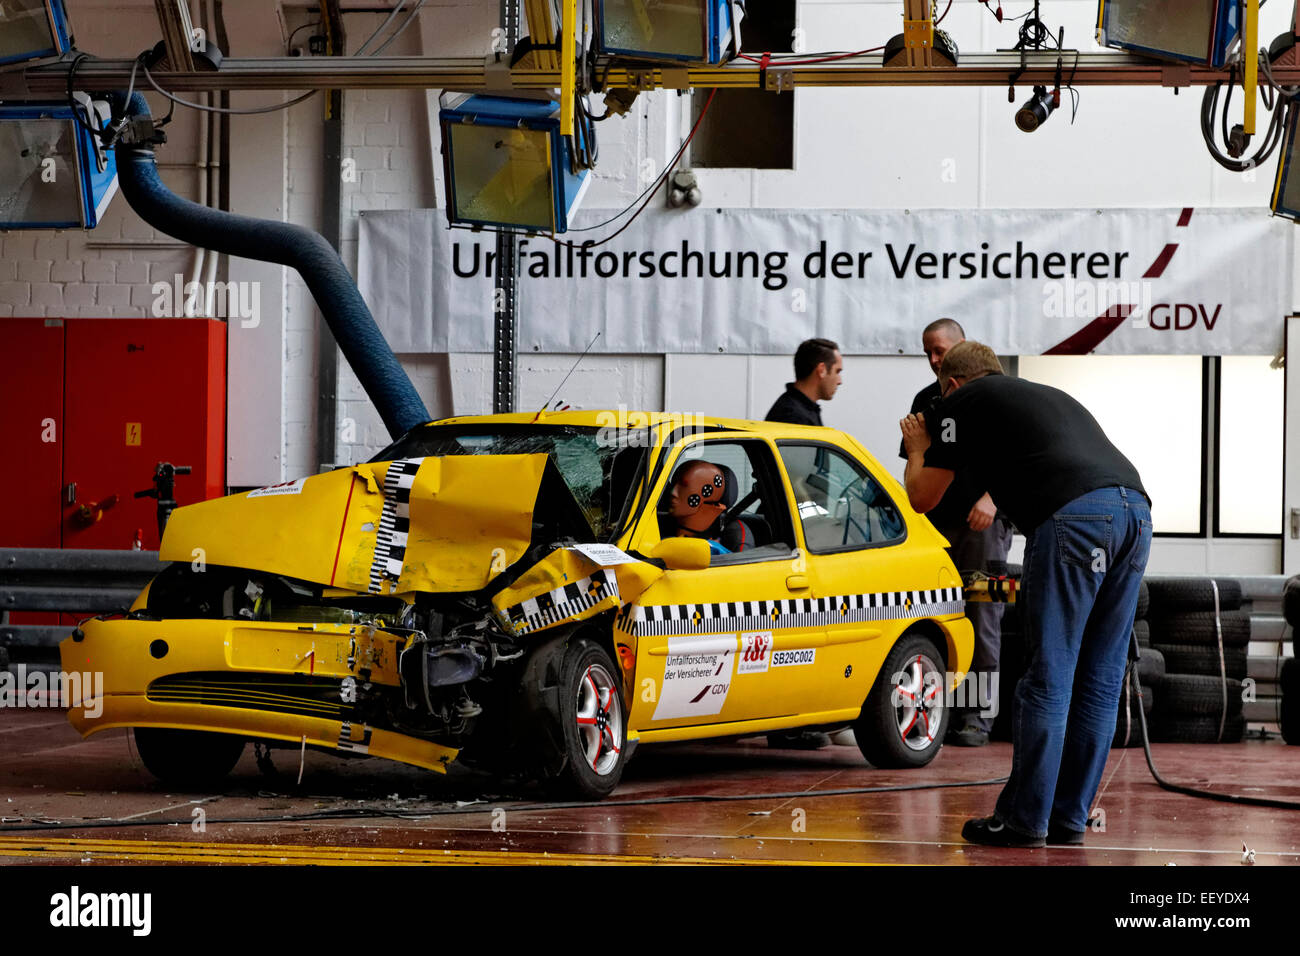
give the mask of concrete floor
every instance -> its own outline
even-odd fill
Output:
[[[222,794],[169,792],[142,768],[125,732],[109,731],[82,742],[58,710],[7,710],[0,717],[0,831],[42,820],[72,823],[72,829],[0,833],[0,861],[9,863],[78,862],[502,863],[645,862],[875,864],[1238,865],[1244,843],[1255,851],[1255,865],[1300,865],[1300,816],[1294,811],[1241,807],[1164,792],[1154,783],[1140,749],[1113,750],[1098,806],[1105,811],[1105,831],[1090,833],[1085,848],[1003,850],[968,846],[958,836],[964,819],[990,812],[999,785],[887,793],[817,796],[838,789],[988,780],[1008,772],[1011,745],[997,742],[979,750],[947,747],[927,769],[883,772],[867,767],[855,747],[833,745],[816,752],[770,750],[762,740],[642,748],[628,767],[621,788],[605,803],[562,809],[529,807],[544,801],[537,794],[503,792],[490,781],[462,771],[445,777],[381,760],[349,760],[308,752],[299,787],[297,752],[275,751],[276,775],[263,776],[249,747]],[[1274,739],[1231,745],[1154,745],[1156,765],[1166,779],[1186,785],[1300,801],[1299,751]],[[220,819],[358,811],[400,812],[405,818],[220,823]],[[740,796],[739,800],[626,805],[625,801],[684,796]],[[76,827],[88,821],[112,821],[108,827]],[[201,832],[195,810],[206,818]]]

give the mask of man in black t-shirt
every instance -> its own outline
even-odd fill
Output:
[[[972,479],[968,468],[957,469],[952,482],[937,505],[926,515],[950,544],[948,552],[960,572],[975,571],[999,575],[1006,573],[1006,561],[1012,535],[1008,520],[998,512],[988,493]],[[950,726],[948,741],[963,746],[982,746],[988,742],[998,699],[995,678],[999,670],[1002,618],[1006,605],[992,601],[967,604],[966,612],[974,627],[975,647],[964,698],[966,705]],[[943,356],[955,345],[966,340],[961,326],[952,318],[941,318],[929,324],[922,332],[923,349],[937,380],[916,394],[909,413],[924,413],[940,399],[939,374]],[[907,459],[906,447],[900,444],[900,457]]]
[[[960,468],[965,468],[1027,537],[1020,604],[1029,665],[1014,694],[1012,770],[991,817],[967,821],[961,833],[969,843],[1024,847],[1082,842],[1112,740],[1141,580],[1149,555],[1151,532],[1150,503],[1137,472],[1082,405],[1061,390],[1003,375],[992,349],[969,341],[949,349],[940,369],[941,402],[930,411],[901,421],[908,460],[904,483],[913,508],[926,512],[938,502]]]
[[[765,420],[793,424],[822,426],[819,400],[828,401],[832,399],[842,380],[842,359],[836,343],[827,339],[815,338],[802,342],[794,355],[795,382],[787,383],[785,392],[776,400],[767,414]]]

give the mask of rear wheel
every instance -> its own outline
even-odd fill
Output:
[[[946,677],[944,659],[932,640],[919,634],[910,634],[901,638],[887,656],[853,730],[860,750],[870,763],[879,768],[907,768],[924,766],[932,760],[941,748],[949,717],[945,703]]]
[[[245,747],[243,738],[223,734],[175,729],[136,727],[133,732],[137,749],[146,768],[163,783],[180,787],[209,787],[222,781],[236,765]]]

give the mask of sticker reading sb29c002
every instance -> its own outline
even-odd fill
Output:
[[[771,666],[774,667],[814,664],[816,648],[801,649],[774,651],[771,655]]]

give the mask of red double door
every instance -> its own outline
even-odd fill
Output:
[[[155,498],[135,498],[133,493],[153,487],[152,477],[160,461],[193,469],[175,480],[175,500],[184,505],[224,494],[226,362],[226,325],[210,319],[36,319],[0,319],[0,547],[130,549],[137,540],[145,551],[159,547]]]

